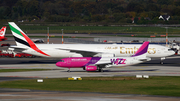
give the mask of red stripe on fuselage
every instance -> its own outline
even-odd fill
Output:
[[[31,48],[40,53],[47,56],[51,56],[45,53],[39,49],[37,47],[29,38],[30,37],[28,37],[23,33],[21,31],[21,33],[27,41],[29,44]]]

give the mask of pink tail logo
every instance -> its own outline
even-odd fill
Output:
[[[3,31],[0,31],[0,36],[3,35]]]
[[[118,65],[119,64],[127,64],[125,63],[126,59],[120,58],[122,59],[119,58],[115,59],[110,59],[111,63]]]
[[[0,36],[2,36],[6,27],[2,27],[2,29],[0,31]]]

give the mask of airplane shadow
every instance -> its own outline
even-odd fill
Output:
[[[164,64],[156,63],[140,63],[142,64],[132,65],[135,66],[178,66],[179,68],[180,64],[178,63],[162,63]]]
[[[139,72],[150,71],[148,72],[152,71],[156,71],[160,69],[150,69],[148,70],[103,70],[103,72],[96,71],[92,71],[78,70],[79,71],[75,70],[77,71],[72,70],[71,69],[69,73],[74,72],[81,72],[94,73],[99,73],[112,72],[112,73],[115,72]],[[59,71],[62,72],[68,72],[66,71]]]

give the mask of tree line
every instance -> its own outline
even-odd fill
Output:
[[[134,23],[139,24],[178,24],[180,23],[180,0],[0,0],[0,21],[12,21],[35,22],[65,22],[88,23],[102,23],[107,24],[105,23],[125,24],[132,23],[132,20],[134,20]],[[161,15],[170,15],[171,17],[169,21],[164,21],[159,19],[160,14]]]

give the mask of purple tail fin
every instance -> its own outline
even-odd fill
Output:
[[[137,50],[135,54],[130,57],[133,57],[145,54],[146,53],[148,49],[149,43],[148,41],[147,41],[143,43],[141,47]]]

